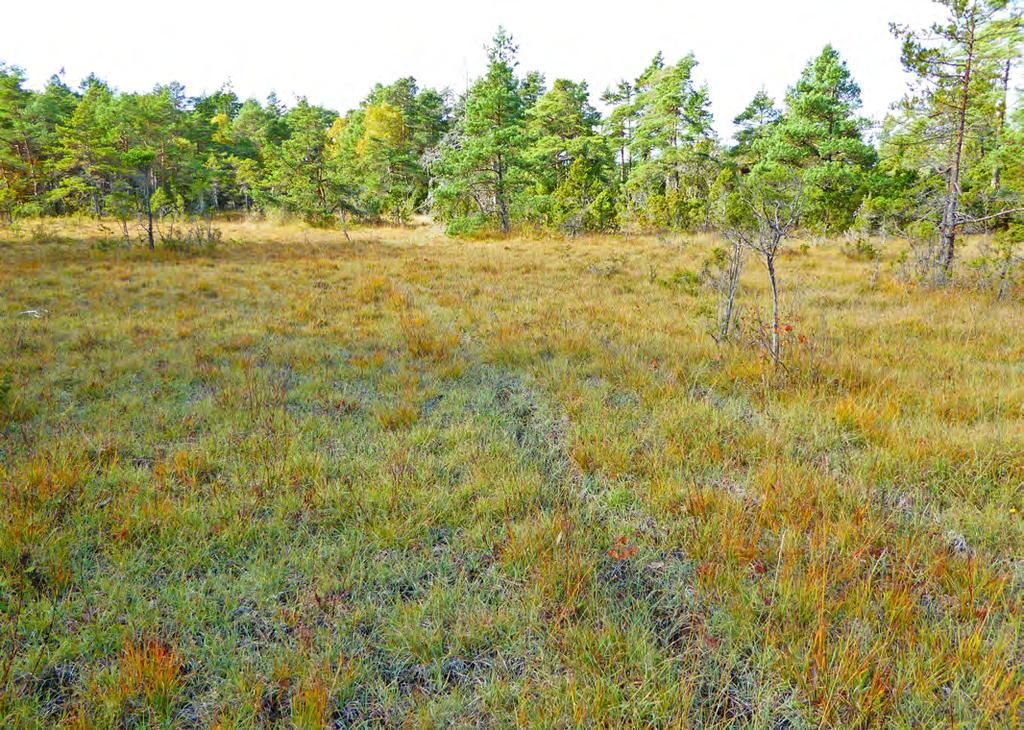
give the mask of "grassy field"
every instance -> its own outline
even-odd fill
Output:
[[[772,368],[757,341],[766,292],[761,269],[749,265],[740,297],[745,334],[721,349],[710,335],[715,297],[695,276],[715,241],[604,238],[570,241],[451,241],[429,228],[354,231],[351,245],[337,233],[265,224],[224,224],[225,244],[204,256],[106,245],[92,225],[64,222],[0,236],[0,727],[188,727],[511,726],[1004,727],[1024,724],[1024,308],[970,290],[927,291],[901,283],[892,271],[899,244],[886,248],[881,267],[845,256],[837,245],[794,248],[779,264],[785,320],[785,368]]]

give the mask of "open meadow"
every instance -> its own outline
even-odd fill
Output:
[[[263,223],[222,223],[222,244],[200,253],[124,248],[113,229],[67,218],[0,233],[0,727],[298,727],[436,726],[639,727],[1010,727],[1024,723],[1024,315],[1018,295],[1002,301],[965,287],[930,290],[896,276],[899,241],[883,246],[879,265],[830,244],[788,247],[778,260],[783,322],[782,365],[775,367],[761,342],[768,303],[766,277],[753,258],[742,275],[738,341],[719,346],[712,336],[718,303],[699,274],[717,240],[712,236],[457,241],[432,228],[353,228],[351,243],[337,231]]]

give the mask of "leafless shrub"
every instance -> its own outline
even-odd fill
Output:
[[[998,299],[1005,299],[1017,283],[1018,273],[1024,258],[1020,251],[1020,245],[1012,231],[998,236],[993,240],[982,243],[977,257],[969,262],[969,267],[972,273],[974,282],[979,290],[991,292]]]
[[[770,353],[776,365],[780,360],[780,322],[776,262],[785,240],[791,237],[799,224],[803,209],[803,187],[799,177],[780,170],[750,176],[739,182],[726,208],[725,235],[734,245],[755,252],[765,265],[769,280],[772,300],[772,315]]]
[[[733,241],[729,247],[716,247],[705,261],[700,272],[700,280],[715,293],[718,304],[716,321],[713,336],[717,343],[721,344],[729,340],[735,318],[735,301],[744,260],[744,250],[738,241]]]

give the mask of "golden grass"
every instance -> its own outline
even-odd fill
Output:
[[[1024,524],[1024,310],[971,290],[919,290],[892,275],[898,244],[885,251],[880,276],[831,245],[786,254],[779,265],[787,339],[784,370],[774,369],[754,341],[767,293],[760,269],[748,265],[740,297],[742,339],[719,348],[709,334],[716,307],[712,293],[686,284],[715,244],[715,238],[452,241],[433,228],[356,230],[351,245],[337,232],[259,223],[222,223],[225,245],[202,255],[124,249],[93,223],[69,220],[32,225],[0,242],[0,383],[0,620],[0,726],[438,726],[1014,726],[1024,713]]]

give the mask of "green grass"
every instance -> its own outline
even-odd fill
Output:
[[[785,317],[790,325],[784,371],[771,367],[752,334],[766,293],[760,269],[749,266],[740,303],[747,332],[740,343],[719,349],[708,334],[715,300],[693,277],[714,241],[702,237],[681,248],[645,239],[455,242],[428,230],[360,230],[349,245],[337,234],[284,227],[225,224],[225,245],[199,256],[108,247],[92,226],[65,222],[48,236],[16,237],[0,242],[0,727],[23,727],[636,726],[1011,726],[1024,722],[1024,418],[1024,314],[1019,304],[964,290],[927,291],[904,285],[892,274],[893,246],[874,286],[870,266],[829,245],[786,256],[779,264]]]

